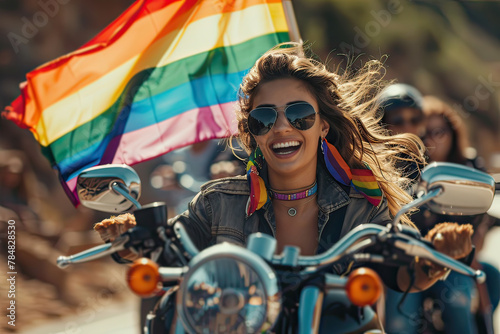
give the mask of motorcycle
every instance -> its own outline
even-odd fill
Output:
[[[56,261],[60,267],[83,262],[111,255],[119,262],[124,262],[116,253],[128,249],[142,256],[131,264],[126,278],[131,290],[143,298],[154,295],[162,296],[147,318],[144,333],[262,333],[383,333],[375,327],[382,328],[371,305],[376,303],[382,293],[382,284],[378,275],[368,267],[373,264],[383,264],[389,266],[403,266],[413,262],[426,260],[473,278],[478,282],[485,282],[484,272],[472,268],[439,252],[414,229],[400,224],[400,218],[411,209],[425,204],[434,211],[450,214],[476,214],[485,212],[490,208],[495,192],[495,182],[491,176],[464,166],[447,163],[433,163],[423,169],[418,198],[402,208],[387,226],[364,224],[352,230],[324,253],[313,256],[301,256],[299,247],[286,246],[281,254],[276,254],[276,240],[267,234],[255,233],[249,237],[246,248],[228,243],[216,244],[199,252],[181,223],[168,224],[165,203],[157,202],[142,206],[137,202],[140,195],[140,179],[133,169],[127,166],[110,165],[91,168],[81,173],[78,179],[78,193],[82,204],[90,208],[111,212],[122,212],[134,206],[137,226],[127,231],[110,243],[104,244],[71,256],[62,256]],[[337,274],[331,268],[340,263],[349,263],[359,267],[346,276]]]

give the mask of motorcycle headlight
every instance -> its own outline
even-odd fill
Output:
[[[191,260],[189,272],[184,277],[179,290],[177,309],[187,331],[191,333],[257,333],[270,327],[275,321],[281,306],[277,281],[274,271],[260,257],[244,248],[231,244],[225,243],[208,248]]]

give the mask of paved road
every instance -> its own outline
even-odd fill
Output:
[[[124,301],[119,303],[111,303],[105,307],[103,307],[93,314],[80,317],[67,318],[56,322],[36,327],[23,331],[24,334],[139,334],[139,319],[137,313],[139,306],[139,300],[132,295]],[[482,253],[482,259],[486,260],[500,268],[500,227],[492,229],[489,234],[486,240],[485,247]],[[500,334],[500,312],[498,309],[495,315],[495,332]]]
[[[132,295],[121,302],[112,302],[99,308],[96,312],[91,312],[84,311],[82,315],[77,317],[70,317],[51,323],[41,325],[24,330],[22,334],[139,334],[139,318],[137,311],[139,308],[139,299]]]

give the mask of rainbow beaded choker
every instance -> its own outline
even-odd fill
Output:
[[[313,195],[317,192],[317,182],[315,181],[313,185],[309,188],[303,191],[302,191],[295,193],[279,193],[271,189],[269,190],[270,196],[271,198],[286,201],[290,201],[303,199]]]

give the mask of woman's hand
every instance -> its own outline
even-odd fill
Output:
[[[98,232],[101,238],[104,242],[113,241],[119,236],[126,231],[131,228],[136,226],[135,218],[131,213],[128,213],[117,216],[117,217],[113,216],[98,223],[94,226],[94,230]]]
[[[425,239],[430,240],[436,250],[453,258],[458,259],[466,257],[472,250],[472,241],[473,227],[469,224],[462,225],[446,222],[438,224],[426,235]],[[427,261],[421,266],[430,280],[438,279],[442,277],[449,271],[447,269]]]
[[[468,255],[472,250],[472,241],[473,227],[469,224],[460,225],[456,223],[449,223],[447,222],[438,224],[428,232],[425,238],[426,239],[432,242],[436,250],[449,256],[455,259],[459,259]]]
[[[94,230],[98,232],[101,238],[105,242],[112,242],[119,236],[129,229],[136,226],[135,218],[131,213],[127,213],[117,216],[118,217],[113,216],[98,223],[94,226]],[[118,253],[121,257],[126,259],[132,261],[138,258],[137,254],[133,253],[127,249],[126,249],[119,252]]]
[[[473,230],[472,225],[468,224],[460,225],[456,223],[439,223],[426,235],[425,239],[432,242],[436,250],[455,259],[459,259],[465,257],[472,251],[472,238]],[[424,260],[415,264],[415,278],[412,286],[409,292],[413,292],[425,290],[431,286],[439,279],[444,277],[450,271],[429,261]],[[398,285],[402,291],[407,291],[411,281],[406,267],[402,267],[398,272]]]

